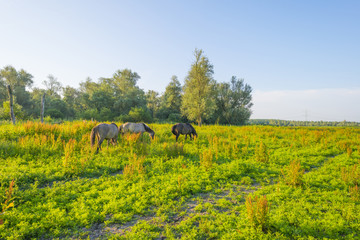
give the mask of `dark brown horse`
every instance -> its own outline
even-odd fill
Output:
[[[173,125],[171,130],[172,132],[176,137],[176,141],[177,141],[180,134],[185,135],[185,140],[187,139],[187,135],[189,135],[192,140],[194,136],[198,137],[198,136],[193,126],[189,123],[178,123],[174,125]]]
[[[96,152],[97,154],[100,148],[101,150],[101,145],[104,140],[106,139],[109,147],[109,144],[110,140],[112,144],[115,145],[116,145],[118,136],[118,128],[116,124],[114,123],[109,124],[103,123],[101,123],[93,128],[91,132],[90,138],[91,140],[91,146],[94,146],[95,142],[95,138],[97,138],[98,142],[97,150]]]

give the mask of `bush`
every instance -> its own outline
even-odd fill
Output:
[[[63,118],[64,116],[64,114],[58,110],[56,109],[55,109],[51,108],[53,109],[49,109],[46,111],[46,115],[48,115],[52,118]]]
[[[145,108],[134,107],[133,109],[132,107],[129,113],[130,114],[128,114],[132,121],[137,122],[152,122],[152,118],[150,112],[144,109]]]
[[[82,118],[85,119],[90,120],[94,118],[95,119],[99,118],[98,117],[98,111],[95,109],[87,109],[89,110],[85,110],[81,115]]]
[[[294,187],[301,186],[303,182],[304,171],[301,167],[300,161],[296,160],[295,160],[290,163],[290,164],[286,169],[282,170],[282,172],[284,179],[286,183],[287,184]]]
[[[181,122],[182,120],[182,115],[178,113],[171,113],[168,118],[167,120],[171,122]]]
[[[259,198],[256,195],[255,199],[252,199],[251,196],[248,197],[245,204],[247,212],[247,216],[250,224],[252,227],[256,228],[260,227],[262,231],[265,231],[267,226],[268,222],[269,205],[265,195]]]

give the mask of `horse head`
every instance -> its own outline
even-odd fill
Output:
[[[150,133],[149,131],[149,135],[153,140],[154,138],[155,133],[152,129]]]

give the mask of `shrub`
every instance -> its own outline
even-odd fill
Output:
[[[349,191],[351,198],[355,201],[359,201],[360,199],[360,188],[359,190],[358,185],[356,185],[353,187],[349,186]]]
[[[182,143],[177,143],[177,142],[172,144],[164,143],[163,145],[163,149],[165,149],[165,152],[168,157],[176,157],[184,154],[184,144]]]
[[[213,163],[213,154],[211,149],[207,149],[209,150],[204,150],[200,156],[200,166],[204,167],[206,169],[210,169],[212,167]]]
[[[67,142],[69,143],[64,144],[64,151],[65,155],[63,158],[63,165],[65,173],[65,174],[69,175],[73,175],[78,173],[80,169],[79,168],[79,163],[76,157],[74,156],[76,141],[75,139],[71,139]]]
[[[341,170],[341,177],[343,181],[347,184],[354,185],[360,184],[360,172],[357,164],[356,164],[351,167],[343,167]]]
[[[260,144],[256,146],[255,153],[255,157],[256,161],[265,163],[269,162],[269,156],[268,152],[267,147],[263,142],[260,142]]]
[[[286,184],[296,187],[302,185],[303,181],[304,170],[301,167],[300,161],[296,160],[293,160],[288,167],[284,170],[282,170],[282,173]]]
[[[135,107],[130,109],[128,116],[129,115],[132,120],[132,121],[137,122],[152,122],[152,118],[150,112],[144,109],[144,108]]]
[[[129,164],[124,167],[124,171],[123,172],[125,178],[127,179],[131,179],[137,175],[139,176],[143,176],[145,174],[145,170],[143,165],[144,163],[145,157],[137,157],[136,153],[135,155],[134,153],[133,155],[129,160]]]
[[[14,202],[10,202],[12,199],[12,195],[15,182],[13,179],[10,184],[9,188],[6,192],[6,198],[5,202],[0,206],[2,206],[0,214],[0,225],[2,225],[4,223],[2,218],[1,215],[3,215],[8,208],[14,207]]]
[[[246,200],[246,204],[245,202],[247,213],[247,217],[251,226],[255,228],[261,227],[261,231],[265,231],[267,227],[269,209],[269,205],[266,197],[265,195],[259,198],[258,199],[257,195],[253,201],[250,195]]]
[[[181,122],[182,120],[182,115],[178,113],[173,113],[169,114],[169,115],[167,120],[171,122]]]
[[[45,114],[50,116],[52,118],[57,118],[55,119],[64,118],[64,114],[58,110],[53,108],[46,110],[46,113]]]

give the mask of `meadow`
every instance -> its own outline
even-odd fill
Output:
[[[172,124],[148,124],[156,133],[154,141],[147,136],[131,135],[120,136],[117,145],[107,147],[105,141],[100,152],[94,155],[96,148],[90,147],[90,131],[98,123],[90,121],[77,121],[60,124],[43,124],[36,122],[27,122],[16,125],[4,124],[0,126],[0,239],[340,239],[360,239],[360,166],[360,127],[285,127],[263,126],[224,126],[212,125],[199,127],[195,126],[198,136],[193,142],[181,135],[177,144],[170,130]]]

